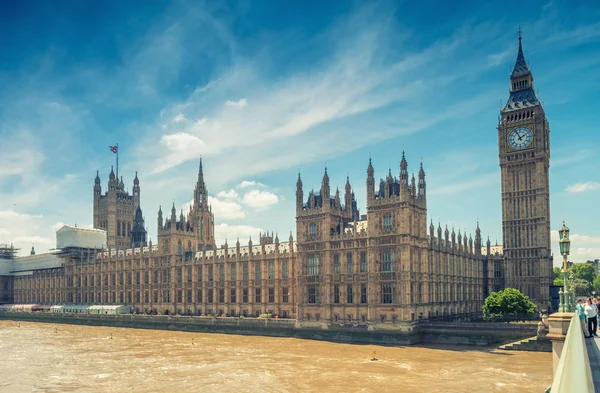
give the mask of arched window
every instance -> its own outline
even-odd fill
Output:
[[[121,223],[118,219],[117,222],[117,236],[121,236],[121,225],[120,225]]]
[[[180,255],[182,254],[182,243],[180,239],[178,242],[178,246],[177,251],[179,256]]]
[[[188,251],[191,251],[192,249],[192,245],[191,241],[188,241]]]
[[[124,221],[122,223],[122,236],[127,236],[126,231],[126,225]]]
[[[131,224],[129,221],[127,224],[127,235],[128,237],[131,233]]]

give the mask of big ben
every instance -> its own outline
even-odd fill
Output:
[[[521,34],[519,30],[519,46],[516,62],[510,77],[509,98],[501,111],[498,126],[499,161],[501,169],[502,219],[504,254],[504,286],[518,289],[533,300],[541,311],[545,311],[550,305],[550,295],[549,290],[552,280],[552,262],[550,238],[549,165],[550,155],[550,134],[549,125],[543,108],[535,93],[532,74],[523,54]]]

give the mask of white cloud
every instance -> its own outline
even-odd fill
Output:
[[[258,237],[260,233],[265,231],[262,228],[245,225],[230,225],[223,223],[221,224],[215,225],[215,237],[217,245],[222,245],[227,238],[229,248],[230,247],[235,247],[236,240],[239,238],[241,246],[247,246],[250,237],[254,236],[253,243],[258,243]]]
[[[237,192],[233,189],[232,189],[228,191],[222,191],[217,194],[218,199],[219,198],[231,200],[233,199],[234,200],[238,198],[238,196]]]
[[[243,98],[238,101],[235,101],[227,100],[224,104],[225,107],[229,107],[236,108],[240,109],[246,107],[248,102],[246,98]]]
[[[576,193],[588,191],[593,190],[600,188],[600,183],[598,182],[585,182],[583,183],[578,183],[568,186],[565,191],[572,193]]]
[[[271,192],[268,191],[252,190],[244,194],[242,201],[245,204],[257,210],[263,210],[277,203],[279,199],[278,196]]]
[[[209,204],[212,206],[212,211],[215,215],[215,219],[219,220],[240,219],[245,218],[245,213],[241,205],[236,202],[232,201],[222,200],[221,199],[209,196],[208,199]]]
[[[208,150],[206,143],[196,136],[186,133],[181,132],[162,136],[160,143],[168,150],[157,163],[152,173],[159,173],[184,162],[191,159],[196,159]]]
[[[265,187],[265,185],[259,182],[255,181],[250,181],[244,180],[236,187],[241,188],[245,188],[258,186]]]
[[[48,237],[33,235],[40,230],[39,222],[43,219],[43,215],[34,215],[23,213],[19,213],[12,210],[0,211],[0,244],[8,244],[13,243],[15,247],[21,249],[20,255],[28,254],[32,245],[42,245],[51,248],[55,244],[55,240]]]
[[[174,118],[174,122],[179,123],[184,121],[187,120],[185,116],[181,113],[180,113]]]

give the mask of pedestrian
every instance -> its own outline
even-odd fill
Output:
[[[585,311],[582,300],[578,298],[576,308],[578,315],[582,331],[583,331],[584,335],[586,338],[590,337],[587,327]]]
[[[596,306],[592,303],[592,299],[588,298],[584,307],[584,312],[588,320],[588,327],[589,337],[593,336],[598,337],[596,333],[597,329],[597,320],[598,310]]]

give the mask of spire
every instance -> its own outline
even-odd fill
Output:
[[[405,170],[407,169],[407,162],[405,157],[405,153],[403,150],[402,155],[402,157],[400,167]]]
[[[97,169],[97,174],[95,180],[95,184],[100,184],[101,182],[99,175],[99,171]]]
[[[299,171],[298,176],[297,182],[296,185],[298,186],[296,187],[301,189],[303,184],[301,179],[301,175]]]
[[[511,74],[511,79],[515,78],[519,78],[527,75],[531,73],[531,72],[527,64],[523,53],[522,44],[522,32],[519,25],[518,36],[519,44],[518,53],[515,65],[513,70]]]
[[[33,244],[31,250],[30,255],[34,255],[36,254]]]
[[[109,179],[110,181],[114,181],[115,179],[114,167],[111,164],[111,171],[109,175]]]
[[[135,172],[134,185],[139,185],[139,182],[138,175],[137,171]]]
[[[418,175],[419,179],[424,179],[425,177],[425,173],[423,168],[423,164],[421,161],[420,165],[420,169]]]
[[[369,163],[367,171],[367,175],[370,177],[373,177],[374,175],[374,169],[372,165],[372,161],[370,157],[369,159]]]

